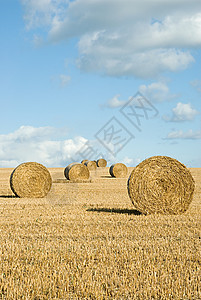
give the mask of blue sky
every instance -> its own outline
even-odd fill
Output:
[[[0,21],[0,32],[1,36],[0,51],[1,64],[0,73],[0,98],[1,104],[0,133],[0,167],[16,167],[19,163],[27,161],[37,161],[48,167],[64,167],[72,161],[81,161],[89,150],[87,159],[95,159],[103,155],[109,163],[122,162],[132,166],[153,155],[166,155],[177,159],[189,167],[201,167],[201,4],[200,0],[156,0],[73,0],[1,0]],[[125,105],[132,121],[121,112]],[[139,120],[138,129],[134,124]]]

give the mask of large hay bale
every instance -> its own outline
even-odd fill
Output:
[[[188,208],[192,200],[195,186],[194,180],[189,170],[181,163],[175,159],[164,156],[155,156],[147,159],[142,162],[132,171],[128,181],[128,192],[132,202],[137,210],[145,214],[155,213],[170,214],[179,214],[185,212]]]
[[[127,176],[127,172],[128,172],[126,165],[122,163],[118,163],[111,165],[109,169],[110,175],[113,177],[118,178],[122,178]]]
[[[87,161],[83,164],[86,165],[89,170],[89,171],[93,171],[96,170],[97,167],[96,162],[92,161]]]
[[[98,159],[96,163],[97,165],[97,167],[106,167],[107,165],[107,161],[105,159],[101,158],[102,159]]]
[[[64,173],[65,177],[69,180],[75,181],[76,180],[85,180],[89,179],[89,171],[87,167],[84,164],[80,163],[71,163],[65,168]]]
[[[50,190],[52,185],[52,179],[48,169],[41,164],[34,162],[27,162],[21,164],[14,169],[10,177],[10,185],[11,189],[16,196],[24,198],[24,197],[31,198],[41,198],[46,196]]]

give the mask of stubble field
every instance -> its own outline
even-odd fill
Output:
[[[49,169],[53,179],[53,186],[48,196],[42,199],[15,198],[9,187],[9,179],[12,169],[0,169],[0,299],[144,299],[175,299],[196,300],[201,299],[201,257],[201,169],[190,169],[196,183],[194,198],[187,212],[181,215],[143,215],[136,211],[128,197],[127,188],[127,178],[123,179],[111,178],[107,168],[100,168],[92,172],[90,182],[86,183],[67,183],[64,177],[62,168]]]

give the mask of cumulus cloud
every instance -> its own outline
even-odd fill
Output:
[[[156,82],[154,82],[148,85],[140,85],[139,90],[139,91],[151,101],[156,102],[162,102],[171,100],[177,97],[178,97],[178,95],[170,93],[169,88],[166,82],[160,81]]]
[[[110,99],[109,99],[105,105],[107,107],[112,108],[116,108],[121,107],[128,101],[123,101],[119,100],[120,95],[118,94],[116,95]]]
[[[199,113],[200,112],[193,108],[192,108],[190,103],[186,104],[180,102],[178,103],[177,103],[176,107],[172,109],[172,116],[170,116],[164,115],[163,118],[165,121],[172,122],[180,122],[189,121],[193,121],[195,118]]]
[[[183,130],[179,130],[177,131],[173,131],[168,134],[166,138],[167,139],[187,139],[194,140],[201,139],[201,131],[196,131],[190,130],[186,132],[181,131]]]
[[[61,138],[60,133],[63,135],[67,135],[65,131],[50,127],[41,127],[37,128],[30,126],[21,126],[20,128],[13,132],[6,135],[0,135],[0,165],[3,167],[14,167],[19,164],[26,161],[35,161],[43,164],[48,167],[54,166],[58,167],[61,166],[65,166],[72,161],[73,157],[80,148],[85,144],[87,140],[83,137],[76,137],[73,139],[58,139],[59,137]]]
[[[126,100],[120,100],[121,95],[117,94],[107,101],[105,105],[103,105],[103,106],[111,108],[117,108],[121,107],[127,103],[128,103],[129,106],[129,100],[131,106],[134,105],[139,105],[139,102],[138,102],[136,97],[140,95],[142,96],[140,97],[145,97],[148,101],[153,102],[160,102],[169,101],[179,96],[179,95],[170,93],[169,88],[166,82],[160,81],[156,82],[154,82],[148,85],[142,84],[144,85],[140,85],[138,91],[139,91],[136,95],[131,97],[131,96]]]
[[[146,50],[137,52],[132,48],[128,48],[124,45],[125,48],[118,47],[118,49],[112,49],[112,47],[108,48],[104,46],[104,42],[96,42],[88,49],[88,53],[82,53],[83,45],[81,47],[82,39],[79,44],[80,53],[82,54],[77,61],[77,66],[86,72],[97,72],[104,73],[109,76],[133,76],[146,79],[147,78],[153,78],[166,71],[174,72],[186,69],[190,63],[194,62],[194,59],[190,53],[175,49],[158,49]],[[124,44],[123,41],[120,43]],[[110,40],[110,37],[107,38]],[[114,52],[118,52],[117,54]]]
[[[195,34],[199,32],[200,17],[199,13],[201,6],[199,0],[194,0],[189,3],[187,0],[163,1],[158,0],[156,1],[144,0],[140,1],[136,0],[93,0],[77,0],[67,4],[65,13],[61,16],[58,10],[55,18],[52,19],[52,27],[50,33],[50,37],[55,40],[66,39],[72,36],[80,36],[86,33],[93,33],[102,30],[112,30],[117,34],[126,29],[128,25],[131,26],[131,33],[139,36],[143,33],[141,40],[147,43],[147,37],[150,42],[150,31],[154,33],[152,43],[157,44],[162,36],[162,43],[168,43],[169,47],[169,41],[173,40],[175,45],[175,36],[178,37],[177,43],[186,43],[185,39],[187,34],[191,41],[200,41],[200,38],[192,34],[196,30]],[[52,3],[49,7],[53,6],[54,1],[48,1]],[[65,2],[61,0],[57,2]],[[128,34],[128,30],[126,30],[126,34]],[[146,26],[147,31],[144,30]],[[114,30],[119,29],[118,32]],[[130,42],[135,42],[130,40]]]
[[[189,49],[201,46],[201,4],[200,0],[168,0],[140,0],[77,0],[73,1],[65,0],[35,0],[20,0],[25,8],[25,19],[29,27],[38,26],[46,26],[47,37],[50,42],[54,43],[73,38],[78,38],[79,57],[77,61],[78,67],[84,71],[105,73],[110,76],[134,76],[144,78],[152,78],[163,72],[169,71],[173,72],[185,69],[195,60],[189,50]]]

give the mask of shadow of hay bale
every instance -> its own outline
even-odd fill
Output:
[[[0,198],[20,198],[18,196],[14,195],[0,195]]]
[[[124,209],[108,208],[90,208],[85,211],[94,212],[100,212],[115,213],[122,214],[137,215],[142,215],[142,213],[134,209]]]

